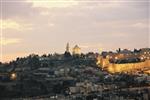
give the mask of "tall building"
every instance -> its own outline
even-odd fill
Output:
[[[78,45],[75,45],[74,49],[73,47],[73,53],[72,51],[73,55],[80,55],[81,53],[81,47],[80,49]]]
[[[69,43],[67,43],[66,48],[66,52],[69,52]]]
[[[66,46],[66,50],[64,54],[64,55],[66,58],[71,57],[71,55],[69,50],[70,46],[69,48],[69,44],[68,42]]]

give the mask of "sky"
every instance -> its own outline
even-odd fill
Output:
[[[26,56],[33,53],[41,55],[51,53],[64,53],[67,42],[69,42],[70,46],[70,50],[72,53],[72,48],[77,44],[81,48],[81,52],[86,53],[91,51],[96,52],[100,52],[100,50],[115,50],[119,48],[126,49],[143,48],[150,47],[150,40],[149,42],[150,34],[149,29],[150,15],[149,17],[150,11],[150,0],[0,0],[0,11],[1,15],[0,24],[0,29],[1,61],[6,62],[13,60],[17,57],[21,57]]]

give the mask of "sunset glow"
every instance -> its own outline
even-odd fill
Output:
[[[107,1],[95,0],[38,0],[2,0],[1,5],[2,5],[1,10],[1,14],[2,18],[0,20],[1,25],[0,27],[2,36],[1,37],[1,50],[3,57],[3,62],[10,61],[21,55],[16,55],[16,54],[20,52],[31,53],[56,53],[54,52],[60,53],[64,53],[65,48],[65,44],[68,42],[73,46],[77,44],[81,47],[81,53],[86,53],[91,51],[99,53],[99,48],[102,48],[102,50],[115,50],[119,47],[122,48],[126,48],[132,50],[135,48],[142,48],[150,46],[149,41],[149,20],[148,11],[149,1],[143,1],[139,2],[133,1],[132,2],[121,0],[109,0]],[[21,54],[23,56],[27,54]],[[11,55],[15,55],[12,57]]]

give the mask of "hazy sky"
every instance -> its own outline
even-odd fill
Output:
[[[82,52],[88,52],[90,51],[99,52],[100,48],[103,50],[114,50],[118,48],[125,48],[129,49],[149,47],[149,28],[150,28],[149,24],[150,20],[149,13],[150,0],[1,0],[1,21],[0,19],[1,27],[1,43],[2,55],[3,61],[8,61],[14,59],[18,56],[25,56],[32,53],[36,53],[40,54],[47,53],[53,53],[55,52],[60,53],[64,53],[66,44],[69,41],[71,49],[77,43],[81,48]]]

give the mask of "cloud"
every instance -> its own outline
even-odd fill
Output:
[[[1,29],[11,29],[20,30],[21,28],[20,24],[14,21],[10,20],[0,20],[1,25],[2,24],[0,28]]]
[[[13,38],[1,38],[0,43],[0,45],[7,45],[19,43],[21,42],[21,39]]]
[[[35,0],[27,0],[26,2],[34,4],[31,6],[35,7],[46,8],[59,8],[70,7],[74,5],[77,5],[78,3],[78,1],[74,0],[48,0],[50,1],[42,0],[44,1],[40,0],[42,1],[37,0],[39,1]]]
[[[32,30],[32,25],[30,24],[26,24],[22,22],[21,24],[21,22],[17,22],[17,21],[10,19],[6,19],[8,20],[0,20],[0,25],[1,23],[0,29],[11,29],[19,31],[28,30]]]
[[[2,19],[7,19],[14,18],[18,17],[17,18],[19,17],[24,18],[31,17],[33,13],[35,15],[37,12],[38,11],[32,8],[32,4],[30,3],[26,3],[25,0],[9,0],[5,1],[3,0],[2,5],[2,13],[3,15]]]
[[[132,24],[131,27],[136,28],[148,28],[149,25],[145,23],[139,22],[138,23]]]
[[[37,51],[40,53],[64,52],[64,48],[63,46],[67,41],[72,42],[78,44],[81,48],[83,52],[94,51],[98,51],[100,47],[108,50],[120,47],[123,48],[137,48],[144,47],[148,45],[148,30],[147,26],[148,22],[148,2],[141,1],[137,2],[134,0],[136,2],[131,2],[123,0],[63,0],[26,0],[28,1],[22,0],[22,1],[16,0],[19,2],[3,2],[3,20],[10,24],[5,25],[5,37],[8,37],[7,42],[9,38],[9,42],[4,43],[10,46],[5,46],[4,50],[7,54],[12,53],[23,51],[33,52]],[[19,40],[11,40],[14,39],[23,39],[23,41]],[[20,43],[16,45],[10,45],[16,43]],[[33,29],[30,31],[28,31],[29,28]],[[10,32],[12,34],[6,34]],[[11,1],[16,1],[14,0],[8,0]]]
[[[107,8],[105,9],[110,8],[116,8],[120,7],[122,3],[121,0],[106,0],[108,1],[104,0],[82,0],[81,4],[83,4],[87,6],[88,7],[93,8],[94,7],[103,9]]]
[[[42,11],[41,10],[40,15],[46,16],[50,14],[50,12],[48,11]]]
[[[51,23],[49,23],[48,26],[51,27],[55,26],[55,24]]]

